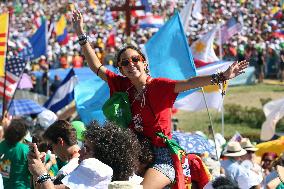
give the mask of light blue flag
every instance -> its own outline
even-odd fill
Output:
[[[102,107],[105,102],[110,96],[109,92],[109,88],[106,82],[101,79],[97,77],[93,77],[95,78],[85,81],[81,82],[75,87],[75,99],[77,112],[79,113],[81,119],[85,124],[89,124],[91,121],[96,120],[102,123],[105,121],[105,117],[102,110]]]
[[[102,123],[105,121],[105,117],[103,113],[102,108],[103,105],[110,96],[109,88],[107,83],[103,80],[94,74],[92,74],[92,79],[81,81],[77,85],[74,90],[75,94],[76,109],[81,119],[85,124],[89,124],[91,121],[96,120]],[[107,68],[113,71],[115,71],[116,70],[112,67],[108,66]]]
[[[176,80],[181,80],[196,76],[196,71],[192,55],[185,34],[180,18],[179,13],[176,13],[150,40],[146,43],[145,48],[150,67],[150,72],[151,76],[156,78],[159,77],[168,78]],[[178,99],[179,99],[196,90],[193,90],[185,92],[179,94]]]

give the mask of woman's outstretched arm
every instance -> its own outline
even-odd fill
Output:
[[[248,66],[249,62],[245,61],[240,61],[242,62],[235,62],[231,65],[229,67],[225,72],[224,70],[223,74],[216,75],[214,76],[218,76],[216,78],[212,78],[212,75],[199,76],[191,78],[184,80],[178,80],[175,86],[175,92],[177,93],[192,89],[200,87],[203,87],[212,84],[212,79],[213,79],[213,83],[215,79],[216,80],[220,79],[223,80],[228,80],[233,78],[243,73],[244,73],[244,71]],[[217,78],[220,77],[221,75],[221,78]]]
[[[84,26],[83,19],[82,15],[79,10],[75,10],[72,12],[73,18],[72,16],[73,24],[74,28],[79,38],[79,42],[81,46],[82,50],[83,53],[91,70],[95,73],[102,79],[106,81],[107,81],[106,71],[107,69],[102,64],[95,53],[88,40],[83,28]]]

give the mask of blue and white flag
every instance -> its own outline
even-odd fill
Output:
[[[73,69],[71,69],[67,76],[65,78],[61,83],[57,90],[55,92],[43,106],[55,113],[67,105],[74,100],[74,89],[77,83],[77,78]]]
[[[25,60],[33,60],[38,58],[42,55],[46,55],[47,53],[47,25],[45,20],[42,24],[34,34],[29,38],[29,42],[25,48],[19,53],[19,57],[21,57]]]

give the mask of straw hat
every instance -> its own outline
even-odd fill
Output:
[[[111,182],[108,186],[108,189],[143,189],[143,186],[142,185],[138,185],[129,181],[115,181]]]
[[[278,177],[280,178],[281,182],[284,182],[284,167],[279,165],[278,165],[276,169],[277,169]]]
[[[227,145],[225,153],[224,151],[224,156],[233,157],[237,157],[245,155],[247,153],[246,150],[244,150],[241,146],[239,142],[229,142]]]
[[[250,140],[248,139],[250,138],[243,138],[240,143],[242,148],[246,150],[247,151],[253,151],[254,152],[258,150],[258,148],[257,148],[251,144]]]

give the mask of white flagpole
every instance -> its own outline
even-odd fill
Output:
[[[221,131],[223,138],[224,136],[224,95],[222,95],[222,99],[221,110]],[[222,39],[221,28],[221,24],[219,24],[219,58],[221,61],[223,57],[222,56]],[[220,88],[224,87],[223,88],[226,86],[222,86]]]
[[[201,88],[202,90],[203,97],[205,104],[208,115],[210,123],[209,130],[209,132],[212,132],[213,139],[215,148],[215,150],[217,161],[219,161],[219,155],[218,157],[217,147],[215,139],[215,134],[213,124],[209,110],[207,102],[205,96],[203,87]]]

